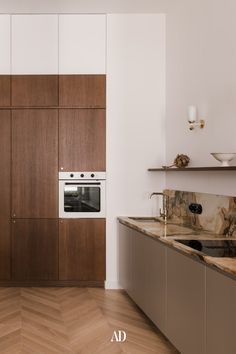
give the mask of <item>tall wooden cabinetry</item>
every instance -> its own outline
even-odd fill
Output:
[[[58,77],[50,75],[20,75],[11,77],[11,207],[11,278],[13,282],[35,282],[39,284],[43,281],[58,281],[58,269],[59,265],[58,252],[58,126],[58,109],[50,107],[58,106]]]
[[[38,108],[57,107],[58,105],[58,75],[41,75],[13,75],[11,78],[11,87],[12,91],[11,98],[12,106],[22,108],[27,107],[25,108],[34,107],[32,108],[40,107]]]
[[[58,218],[58,187],[56,182],[58,178],[58,111],[53,109],[21,109],[12,111],[12,218]]]
[[[57,15],[12,15],[0,15],[0,50],[3,54],[0,59],[0,154],[2,166],[0,173],[0,280],[0,284],[56,284],[60,285],[85,283],[87,281],[95,285],[102,285],[105,279],[105,219],[59,220],[58,209],[58,171],[105,171],[106,89],[105,62],[105,39],[106,19],[104,15],[85,16]]]
[[[0,280],[9,280],[11,276],[10,253],[10,153],[11,149],[10,140],[10,114],[11,114],[9,110],[0,110],[0,158],[2,167],[0,171],[0,201],[1,199],[0,208]]]
[[[0,50],[1,54],[0,59],[0,132],[0,158],[1,162],[0,179],[0,201],[1,199],[0,208],[0,281],[9,281],[11,278],[11,235],[10,230],[11,222],[10,224],[11,202],[11,162],[11,111],[7,109],[10,105],[10,55],[11,51],[10,44],[10,15],[0,15]]]
[[[58,185],[57,187],[58,171],[58,111],[53,109],[12,109],[12,116],[12,218],[14,218],[12,222],[12,279],[25,281],[36,280],[58,280]]]
[[[106,171],[106,166],[106,49],[106,15],[59,15],[59,22],[59,131],[59,171]],[[59,281],[69,281],[76,279],[87,283],[93,281],[93,284],[101,284],[105,279],[105,219],[83,219],[77,220],[65,219],[59,222]]]
[[[78,279],[82,281],[105,281],[105,219],[79,219],[75,220],[65,219],[60,221],[59,226],[59,256],[60,260],[59,273],[59,280],[69,280]]]
[[[18,219],[12,221],[12,279],[15,281],[54,280],[58,280],[58,220],[54,219]]]
[[[105,109],[61,109],[59,113],[59,162],[60,170],[69,171],[105,171],[106,167],[105,150],[106,121],[105,114]]]
[[[10,90],[11,80],[10,75],[1,75],[0,78],[0,106],[3,107],[9,107],[10,105]]]
[[[61,171],[105,171],[105,147],[106,121],[105,117],[106,99],[106,15],[59,15],[59,106],[62,108],[59,113],[59,167]]]
[[[59,171],[105,171],[106,133],[105,89],[105,75],[68,75],[59,77]],[[69,281],[76,279],[82,282],[93,282],[94,285],[103,283],[105,279],[105,219],[62,219],[59,224],[59,281]]]

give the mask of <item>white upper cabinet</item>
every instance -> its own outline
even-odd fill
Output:
[[[58,74],[58,15],[12,15],[12,74]]]
[[[10,74],[11,71],[10,66],[10,15],[0,15],[0,54],[1,52],[0,59],[0,74]]]
[[[104,74],[106,71],[106,15],[59,15],[59,74]]]

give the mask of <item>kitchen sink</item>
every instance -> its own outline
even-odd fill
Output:
[[[140,222],[164,222],[158,218],[154,217],[129,217],[129,219]]]
[[[191,248],[201,252],[209,256],[216,257],[225,257],[236,258],[236,240],[182,240],[176,239],[175,241],[183,244]]]

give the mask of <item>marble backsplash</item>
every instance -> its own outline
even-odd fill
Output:
[[[233,237],[236,237],[236,197],[225,196],[202,193],[188,192],[184,191],[170,190],[167,189],[163,192],[168,195],[168,220],[172,223],[192,228],[197,231],[206,231],[211,233]],[[193,214],[189,209],[189,205],[194,203],[202,205],[202,214]]]

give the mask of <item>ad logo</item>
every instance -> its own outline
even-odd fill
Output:
[[[111,342],[125,342],[127,337],[126,332],[122,330],[117,330],[119,331],[114,331],[111,339]]]

